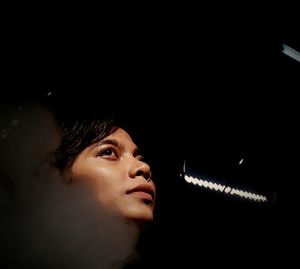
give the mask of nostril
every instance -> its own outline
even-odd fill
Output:
[[[137,176],[141,176],[143,177],[148,181],[150,181],[152,176],[150,171],[148,172],[142,170],[138,170],[135,175]]]
[[[136,176],[143,176],[144,174],[144,172],[140,170],[138,172],[137,170]]]

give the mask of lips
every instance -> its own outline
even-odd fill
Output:
[[[131,194],[144,199],[154,201],[155,197],[155,193],[154,189],[151,185],[147,184],[141,184],[131,189],[126,192],[127,194]]]

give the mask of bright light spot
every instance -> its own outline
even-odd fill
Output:
[[[206,187],[207,188],[209,186],[209,182],[205,180],[201,180],[202,186]]]
[[[196,178],[192,178],[191,180],[191,184],[192,182],[195,186],[198,182]]]
[[[191,183],[191,178],[192,177],[188,176],[183,177],[185,178],[186,182]]]
[[[47,96],[49,96],[53,93],[51,92],[52,91],[48,92]]]
[[[241,165],[243,163],[244,159],[243,158],[239,161],[239,165]]]
[[[209,189],[212,189],[213,187],[212,188],[213,184],[212,182],[208,182],[207,186],[208,186]]]
[[[225,187],[226,186],[222,186],[224,185],[214,183],[214,189],[217,191],[222,191],[220,192],[224,191]]]
[[[231,190],[231,188],[227,186],[224,190],[226,192],[224,193],[229,193]]]
[[[207,188],[211,190],[217,191],[224,192],[227,194],[240,196],[240,197],[252,200],[259,202],[267,202],[267,198],[265,196],[241,190],[240,190],[219,184],[212,182],[200,179],[185,175],[184,177],[186,182],[191,183],[194,185],[197,185],[201,187]]]

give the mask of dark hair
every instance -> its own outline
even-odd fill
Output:
[[[81,119],[77,120],[72,120],[66,121],[60,124],[62,133],[62,137],[60,145],[54,153],[54,165],[62,172],[67,168],[71,166],[78,154],[83,151],[87,147],[98,142],[107,136],[113,133],[118,127],[113,119]]]
[[[113,133],[116,129],[121,128],[128,131],[134,140],[139,136],[138,117],[136,111],[132,109],[126,98],[121,95],[109,97],[103,94],[90,93],[87,89],[84,94],[76,94],[73,90],[71,95],[64,91],[60,92],[57,90],[52,94],[44,98],[42,101],[43,106],[53,115],[61,132],[61,140],[57,149],[52,153],[50,158],[53,165],[62,172],[71,166],[78,155],[87,147],[102,140],[107,136]],[[78,90],[78,92],[82,92],[80,84],[73,88]],[[137,143],[140,145],[143,143]]]

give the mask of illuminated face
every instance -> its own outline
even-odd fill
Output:
[[[93,182],[97,192],[97,198],[101,205],[110,212],[115,212],[129,219],[139,222],[153,221],[153,213],[155,201],[155,185],[151,178],[151,173],[149,165],[145,163],[136,146],[127,132],[120,128],[112,134],[95,144],[88,147],[78,155],[71,167],[71,171],[73,178],[87,178]]]

